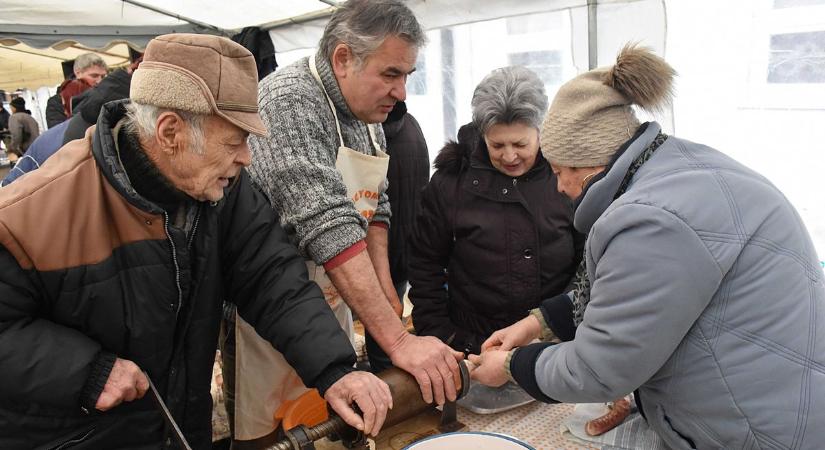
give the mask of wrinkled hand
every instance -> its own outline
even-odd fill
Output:
[[[117,358],[101,393],[96,402],[95,408],[101,411],[106,411],[116,406],[125,401],[130,402],[136,399],[142,398],[149,388],[149,383],[147,378],[138,366],[133,362],[125,359]]]
[[[424,401],[431,404],[434,400],[439,405],[444,405],[445,399],[453,402],[456,398],[455,380],[460,379],[458,361],[463,360],[463,354],[453,350],[437,338],[430,336],[423,337],[405,333],[393,347],[388,352],[394,365],[408,372],[414,376],[419,385]]]
[[[479,355],[469,355],[467,359],[475,366],[470,372],[471,378],[485,385],[495,387],[501,386],[507,382],[509,378],[505,370],[505,360],[509,351],[497,350],[484,351]]]
[[[392,409],[393,405],[391,394],[388,386],[385,382],[368,372],[356,371],[348,374],[338,380],[326,391],[324,398],[333,409],[345,422],[366,434],[376,436],[383,425],[388,409]],[[353,402],[357,405],[364,417],[359,416],[352,406]]]
[[[482,353],[494,349],[508,351],[514,348],[526,345],[535,339],[539,338],[541,334],[541,326],[537,318],[531,315],[528,316],[512,325],[496,331],[482,344],[481,349]]]

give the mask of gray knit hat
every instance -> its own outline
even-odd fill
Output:
[[[620,51],[615,66],[595,69],[580,75],[566,83],[559,89],[544,120],[540,136],[541,149],[545,159],[554,164],[567,167],[592,167],[606,165],[621,145],[633,136],[639,124],[631,106],[635,104],[650,111],[660,110],[671,101],[673,77],[677,74],[663,59],[655,55],[650,49],[629,44]]]

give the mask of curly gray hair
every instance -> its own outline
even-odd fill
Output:
[[[319,44],[319,50],[330,62],[336,46],[340,43],[346,44],[351,50],[359,67],[389,36],[397,36],[418,48],[423,47],[426,43],[426,36],[424,32],[412,11],[399,0],[349,0],[339,6],[333,14],[325,29]]]
[[[483,79],[476,88],[471,102],[473,122],[482,133],[486,133],[492,125],[520,123],[539,129],[548,105],[548,99],[542,82],[534,72],[522,66],[510,66],[494,70]]]

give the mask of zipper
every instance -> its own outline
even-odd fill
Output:
[[[95,428],[92,428],[85,433],[81,436],[73,438],[53,448],[52,450],[60,450],[67,449],[86,440],[95,430]]]
[[[178,301],[176,311],[176,318],[180,311],[181,306],[182,302],[182,289],[180,283],[180,271],[175,244],[169,232],[169,217],[168,213],[164,210],[164,228],[169,242],[171,247],[172,253],[172,257],[175,269],[175,275],[176,285],[178,292]]]
[[[201,213],[201,205],[198,205],[196,215],[190,235],[188,241],[187,245],[187,249],[191,250],[193,241],[194,241],[194,237],[198,226]]]

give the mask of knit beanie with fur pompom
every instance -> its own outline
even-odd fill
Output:
[[[541,149],[545,158],[553,164],[566,167],[593,167],[606,165],[614,154],[624,142],[631,138],[640,124],[630,105],[636,105],[648,111],[658,111],[671,102],[673,78],[676,74],[672,67],[649,49],[629,43],[620,51],[615,66],[595,69],[580,75],[566,83],[559,89],[545,117],[540,135]]]

